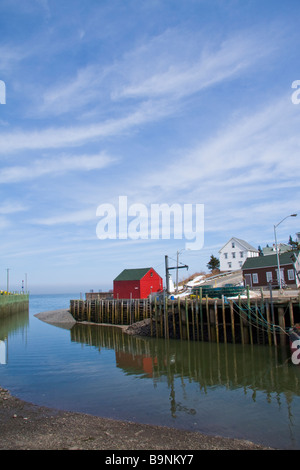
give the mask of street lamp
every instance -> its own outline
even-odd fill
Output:
[[[285,220],[289,217],[295,217],[298,215],[296,214],[292,214],[287,216],[278,223],[279,224],[274,225],[275,244],[275,246],[277,257],[278,276],[279,284],[279,288],[282,289],[282,282],[280,268],[279,252],[277,242],[276,228]]]

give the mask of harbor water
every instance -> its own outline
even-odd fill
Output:
[[[268,446],[283,449],[300,449],[300,367],[292,364],[289,351],[280,347],[257,345],[239,345],[138,337],[125,335],[120,328],[97,325],[77,324],[69,328],[50,325],[33,316],[41,312],[69,307],[69,300],[80,295],[66,294],[62,295],[30,295],[29,312],[21,312],[2,318],[0,322],[0,385],[10,390],[13,395],[36,404],[71,411],[82,412],[109,418],[173,427],[226,437],[245,439]]]

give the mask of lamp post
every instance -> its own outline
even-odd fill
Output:
[[[275,246],[276,250],[277,259],[278,275],[279,284],[279,288],[282,289],[282,282],[280,268],[279,249],[278,251],[277,239],[276,228],[285,220],[289,217],[295,217],[298,215],[296,214],[292,214],[287,216],[278,223],[279,224],[274,225]]]

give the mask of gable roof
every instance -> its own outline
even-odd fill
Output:
[[[220,253],[226,245],[233,240],[241,244],[247,251],[251,251],[258,252],[258,249],[255,248],[247,242],[241,239],[234,237],[233,237],[228,241],[227,241],[219,251]]]
[[[291,251],[291,245],[280,243],[278,244],[279,252],[281,253],[288,252],[286,251]],[[276,253],[276,249],[275,246],[271,246],[273,247],[264,247],[262,250],[264,255],[268,255]]]
[[[125,269],[113,280],[116,281],[127,281],[138,280],[142,279],[145,275],[151,268],[138,268],[136,269]]]
[[[270,255],[255,257],[247,258],[245,262],[242,267],[242,270],[249,269],[260,268],[273,267],[277,267],[277,256],[276,254]],[[279,255],[280,266],[288,265],[292,264],[295,260],[295,255],[297,259],[299,253],[294,252],[286,252]]]

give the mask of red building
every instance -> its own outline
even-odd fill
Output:
[[[251,258],[247,258],[242,267],[242,270],[244,278],[244,284],[250,288],[261,287],[267,287],[271,285],[278,288],[279,283],[277,255],[268,255]],[[280,253],[279,260],[282,282],[285,287],[299,288],[300,283],[300,257],[298,253],[290,252]]]
[[[142,299],[147,298],[150,294],[158,292],[163,290],[163,280],[153,268],[142,268],[138,269],[125,269],[113,280],[113,289],[114,299]]]

